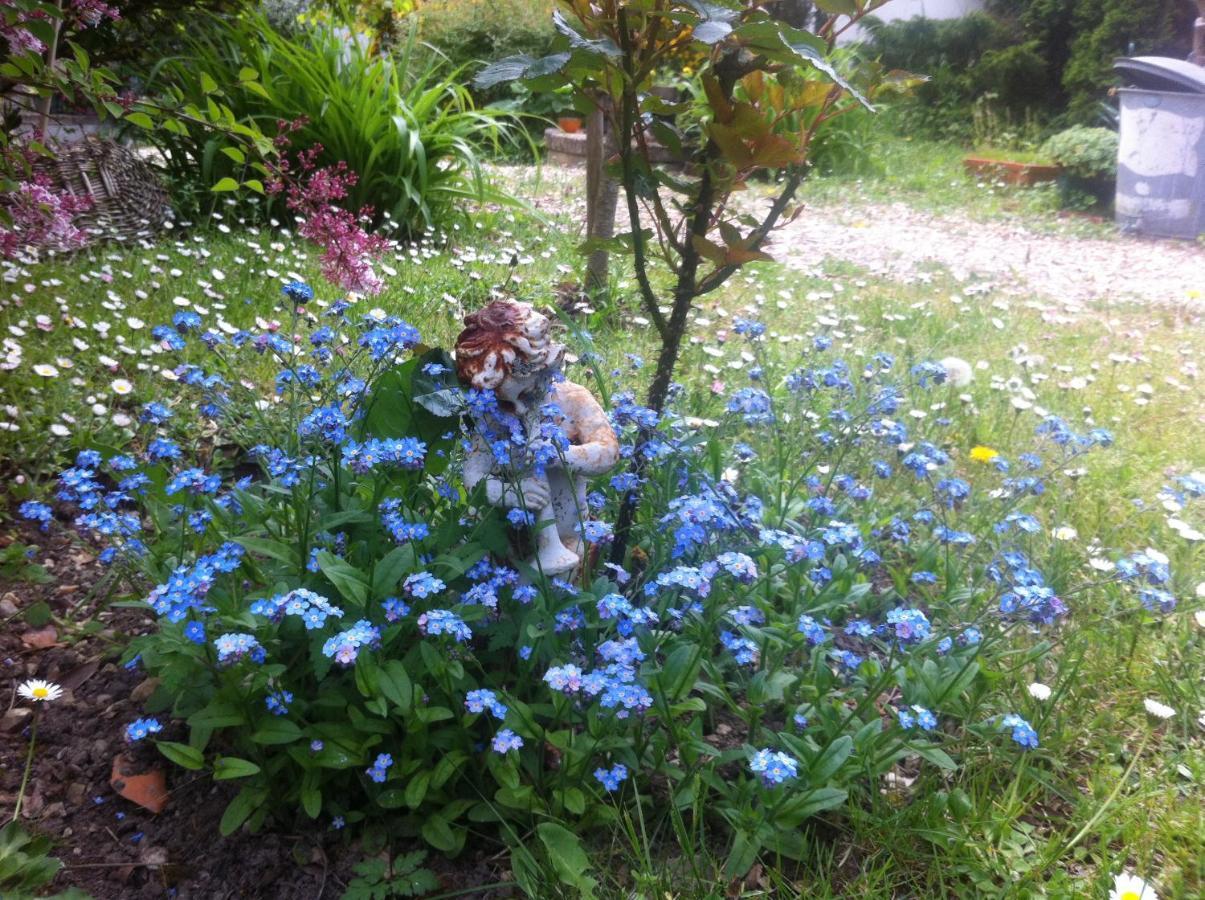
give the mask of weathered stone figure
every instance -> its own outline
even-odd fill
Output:
[[[586,388],[559,378],[566,347],[551,340],[549,320],[527,303],[499,300],[468,316],[455,345],[456,369],[464,387],[493,391],[503,412],[515,415],[522,424],[527,441],[535,442],[548,404],[555,404],[556,413],[551,420],[567,435],[569,446],[548,463],[542,476],[535,471],[521,472],[499,464],[479,426],[463,474],[468,490],[485,478],[487,500],[494,505],[527,510],[535,519],[537,554],[529,563],[550,576],[573,570],[580,562],[583,545],[578,530],[586,510],[586,479],[611,469],[619,459],[618,441],[603,409]]]

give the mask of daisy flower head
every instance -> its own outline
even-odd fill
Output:
[[[1109,896],[1109,900],[1158,900],[1158,896],[1155,890],[1140,877],[1124,871],[1114,877],[1114,884]]]
[[[59,699],[63,692],[60,686],[52,682],[39,679],[29,679],[18,687],[18,695],[32,702],[50,702]]]
[[[1153,698],[1146,698],[1144,701],[1144,706],[1148,714],[1156,718],[1164,720],[1172,718],[1175,714],[1175,710],[1171,707]]]
[[[1028,687],[1028,691],[1031,696],[1040,701],[1045,701],[1051,696],[1052,692],[1050,687],[1040,682],[1033,682]]]

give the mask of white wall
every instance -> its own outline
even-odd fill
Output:
[[[957,18],[972,12],[985,9],[984,0],[890,0],[883,8],[873,14],[883,21],[901,20],[921,16],[933,19],[942,19]],[[860,29],[854,28],[843,34],[841,44],[861,39]]]

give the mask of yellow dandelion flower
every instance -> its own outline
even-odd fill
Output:
[[[999,456],[998,451],[986,446],[979,445],[972,448],[969,455],[972,460],[979,462],[989,462]]]

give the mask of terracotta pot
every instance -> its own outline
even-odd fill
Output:
[[[583,122],[581,118],[575,117],[561,117],[556,121],[561,131],[570,134],[578,133],[582,128]]]
[[[1060,166],[1035,163],[1029,163],[983,158],[970,156],[964,159],[964,166],[968,174],[1000,178],[1010,185],[1021,186],[1030,186],[1042,182],[1055,181],[1061,172]]]

